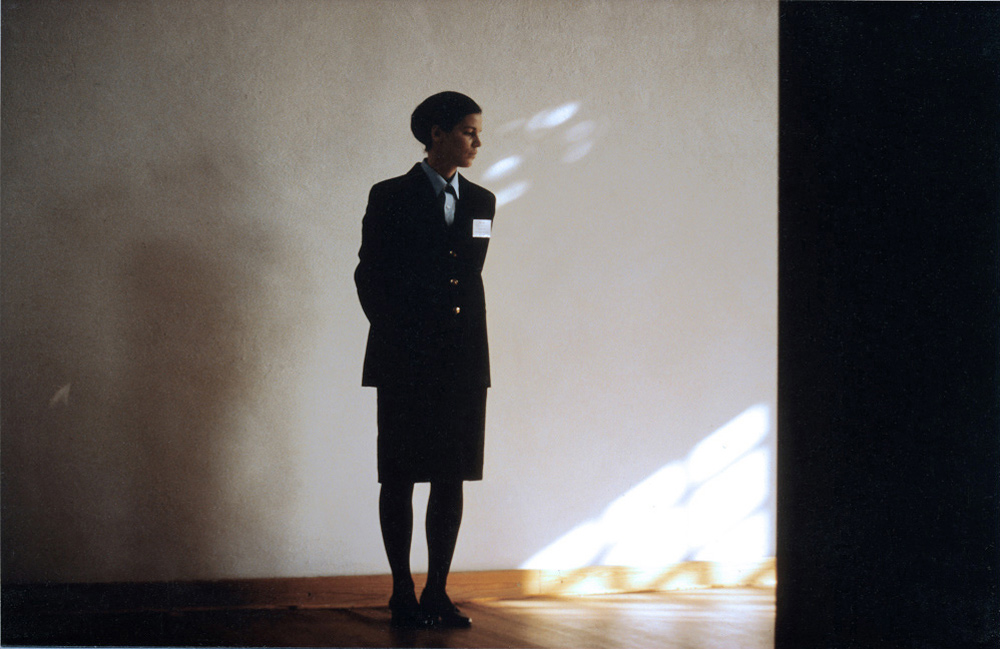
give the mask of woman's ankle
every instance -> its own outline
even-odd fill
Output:
[[[411,602],[416,600],[414,583],[411,581],[408,582],[394,583],[390,603],[394,602],[402,604]]]
[[[427,598],[432,599],[440,599],[447,598],[446,589],[444,585],[432,584],[427,584],[423,589],[421,595],[421,599]]]

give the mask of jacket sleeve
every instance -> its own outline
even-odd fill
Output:
[[[355,281],[361,305],[373,329],[383,335],[410,337],[419,336],[422,328],[421,312],[418,306],[422,300],[420,276],[415,273],[411,262],[412,244],[408,239],[405,223],[407,212],[406,203],[392,187],[377,185],[371,189],[362,226],[362,241],[359,253],[359,262],[355,272]]]
[[[359,262],[354,274],[359,300],[367,318],[373,327],[384,328],[392,319],[394,311],[388,288],[389,274],[388,265],[392,248],[391,216],[388,211],[384,194],[376,186],[371,189],[365,214],[362,223],[362,241],[359,253]]]

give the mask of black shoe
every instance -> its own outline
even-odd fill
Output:
[[[471,626],[471,619],[460,612],[458,608],[454,605],[445,593],[435,595],[429,594],[426,590],[421,594],[420,605],[424,612],[434,619],[438,626],[452,628],[467,628]]]
[[[436,619],[425,612],[418,603],[414,595],[407,598],[398,599],[394,597],[390,599],[389,606],[391,613],[391,627],[405,629],[428,629],[433,627]]]

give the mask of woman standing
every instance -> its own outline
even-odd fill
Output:
[[[495,195],[457,174],[458,167],[470,167],[481,144],[482,110],[471,98],[456,92],[442,92],[425,99],[411,115],[411,132],[424,145],[427,156],[404,175],[374,184],[369,194],[355,279],[362,307],[370,323],[362,384],[377,387],[379,508],[383,540],[393,579],[393,592],[389,602],[394,626],[416,628],[432,626],[465,627],[472,623],[452,603],[445,590],[463,511],[463,480],[482,480],[486,397],[490,382],[484,290],[481,276],[495,210]],[[420,600],[416,599],[409,560],[413,523],[412,492],[416,482],[430,482],[426,519],[429,575]]]

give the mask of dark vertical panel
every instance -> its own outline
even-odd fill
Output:
[[[794,648],[893,646],[996,646],[1000,639],[998,476],[1000,472],[1000,327],[998,320],[1000,177],[1000,6],[986,3],[833,3],[787,2],[781,4],[780,43],[779,396],[778,647]]]

